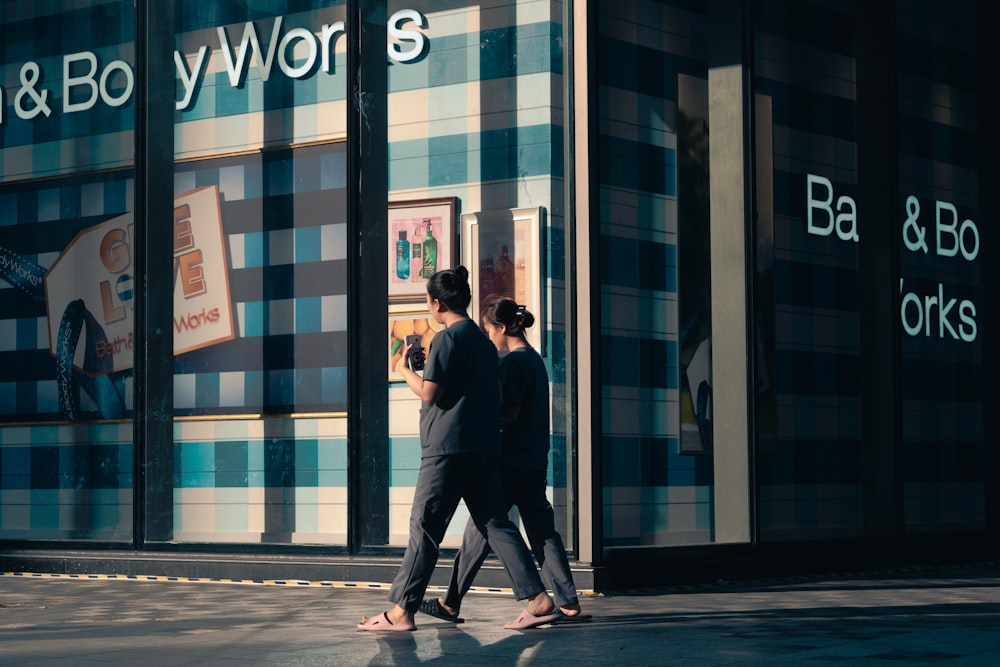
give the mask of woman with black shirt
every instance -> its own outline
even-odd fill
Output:
[[[527,341],[524,331],[534,325],[534,315],[508,297],[493,297],[484,306],[481,319],[489,339],[504,356],[500,362],[503,486],[507,510],[516,505],[544,579],[552,591],[561,614],[557,622],[582,621],[591,619],[590,614],[582,614],[563,542],[556,529],[553,508],[546,497],[550,425],[548,374],[543,360]],[[459,616],[459,607],[489,552],[490,546],[471,521],[467,525],[460,550],[455,559],[448,591],[445,597],[425,600],[419,611],[452,622],[464,622]]]
[[[517,619],[504,626],[513,629],[526,629],[552,622],[560,617],[540,578],[519,531],[507,516],[500,476],[499,387],[496,349],[466,313],[471,297],[467,270],[463,266],[433,274],[427,286],[427,305],[433,319],[446,327],[433,338],[422,377],[409,367],[409,346],[405,346],[398,368],[410,388],[423,402],[420,414],[421,463],[411,512],[409,540],[400,569],[388,594],[395,607],[374,617],[363,617],[358,629],[374,631],[415,631],[414,614],[419,608],[439,554],[439,546],[459,501],[464,500],[476,529],[500,558],[512,580],[515,598],[529,600],[525,609]]]

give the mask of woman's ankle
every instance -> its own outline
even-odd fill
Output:
[[[555,604],[545,591],[529,598],[527,606],[528,611],[534,615],[538,615],[551,613],[557,609]]]

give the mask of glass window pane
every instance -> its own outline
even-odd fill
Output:
[[[943,5],[932,2],[913,2],[897,9],[897,116],[900,230],[901,364],[904,517],[908,533],[983,526],[985,520],[982,383],[982,348],[979,319],[989,304],[982,291],[979,236],[980,168],[975,23],[975,3],[970,0]]]
[[[133,402],[133,200],[135,55],[133,2],[103,1],[70,3],[23,3],[0,19],[0,38],[4,51],[0,89],[0,373],[0,539],[126,541],[132,540],[133,436],[131,417]]]
[[[571,544],[572,457],[567,450],[566,326],[563,153],[563,6],[559,3],[500,2],[485,6],[474,2],[425,2],[415,16],[406,10],[414,5],[394,0],[388,5],[391,50],[388,77],[390,244],[388,251],[390,324],[402,320],[407,328],[425,326],[426,272],[462,264],[469,269],[473,293],[470,315],[477,319],[480,304],[491,293],[503,293],[524,304],[537,318],[527,337],[545,360],[550,382],[551,418],[549,493],[556,513],[558,530]],[[405,545],[420,455],[418,402],[397,374],[390,375],[390,545]],[[468,514],[462,505],[448,529],[443,546],[458,547]],[[436,265],[427,251],[428,226],[436,244]],[[397,271],[397,246],[405,259]]]
[[[856,206],[858,191],[854,3],[766,0],[754,6],[757,228],[756,296],[758,308],[757,482],[760,540],[820,538],[860,534],[862,527],[858,242]]]
[[[715,490],[713,481],[711,272],[709,234],[709,8],[698,3],[643,2],[636,6],[599,2],[598,41],[600,208],[599,272],[602,442],[603,541],[609,547],[702,544],[714,541]]]
[[[174,183],[174,448],[173,541],[344,545],[347,541],[347,281],[345,3],[248,3],[212,3],[179,1],[175,41],[178,72]]]

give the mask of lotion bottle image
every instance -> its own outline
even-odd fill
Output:
[[[396,274],[399,279],[406,280],[410,277],[410,245],[406,238],[406,231],[402,230],[398,232],[398,239],[396,243]]]
[[[430,218],[425,220],[426,228],[426,232],[423,241],[423,269],[422,276],[425,280],[431,278],[437,270],[437,241],[432,234],[432,227]]]

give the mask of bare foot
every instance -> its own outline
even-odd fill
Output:
[[[438,598],[438,602],[439,606],[449,614],[454,617],[458,617],[459,613],[459,608],[449,606],[445,604],[442,598]]]
[[[582,612],[579,604],[570,604],[559,607],[562,614],[568,617],[573,617],[578,615]]]
[[[408,612],[397,604],[390,610],[385,613],[387,619],[393,624],[401,623],[405,625],[413,624],[414,620],[414,615]],[[361,623],[365,623],[371,618],[363,615]]]
[[[556,606],[552,600],[546,592],[542,592],[530,598],[527,605],[526,610],[534,616],[543,616],[551,614],[555,611]]]

